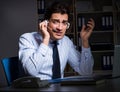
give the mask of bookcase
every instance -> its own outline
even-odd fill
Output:
[[[104,70],[102,71],[108,70],[112,70],[112,65],[114,61],[114,45],[119,44],[120,44],[120,1],[118,0],[62,0],[60,1],[68,3],[71,11],[70,16],[70,21],[71,25],[69,29],[67,31],[66,36],[67,34],[76,46],[79,51],[81,51],[81,42],[80,33],[82,25],[87,23],[87,21],[91,18],[93,18],[95,22],[95,27],[93,32],[89,40],[93,56],[94,60],[94,70]],[[45,10],[53,1],[59,1],[61,0],[37,0],[38,14],[38,22],[39,22],[43,19]],[[72,68],[68,65],[64,71],[72,74],[76,74]]]
[[[95,27],[93,32],[89,40],[93,56],[95,62],[94,63],[94,70],[112,70],[112,66],[114,58],[114,47],[117,37],[115,40],[115,27],[114,23],[115,19],[114,19],[115,17],[113,7],[114,7],[113,2],[112,0],[75,0],[75,4],[76,13],[75,11],[76,19],[76,35],[78,35],[77,38],[77,46],[80,51],[81,51],[81,40],[79,36],[82,25],[87,23],[87,21],[91,18],[93,18],[95,22]]]

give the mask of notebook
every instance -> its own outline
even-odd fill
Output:
[[[85,76],[81,76],[77,75],[79,76],[73,76],[61,78],[50,80],[48,81],[51,83],[60,83],[62,85],[93,85],[100,84],[105,82],[105,76],[101,75],[97,75]]]
[[[98,84],[105,83],[105,78],[102,77],[104,76],[93,75],[91,76],[75,76],[63,79],[61,82],[61,85],[94,85]]]

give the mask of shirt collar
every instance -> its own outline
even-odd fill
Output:
[[[61,45],[62,39],[58,40],[57,39],[58,46],[60,43]],[[50,44],[54,43],[53,42],[52,38],[51,40],[50,38]]]

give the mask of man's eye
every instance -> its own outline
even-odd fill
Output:
[[[54,24],[58,24],[58,21],[54,20],[53,22]]]
[[[67,25],[69,23],[67,22],[63,22],[63,25]]]

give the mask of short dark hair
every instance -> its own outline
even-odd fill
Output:
[[[69,8],[67,4],[62,2],[53,2],[55,3],[51,4],[51,6],[46,9],[45,16],[44,18],[48,20],[50,19],[52,14],[55,13],[68,14],[68,18],[69,18],[69,14],[70,14]]]

